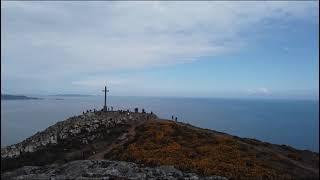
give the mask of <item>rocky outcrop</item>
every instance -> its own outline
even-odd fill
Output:
[[[6,147],[1,149],[1,158],[15,158],[19,157],[22,153],[31,153],[43,148],[49,145],[55,145],[64,140],[74,137],[80,138],[81,143],[87,144],[97,138],[99,138],[99,133],[94,132],[102,128],[107,131],[107,130],[120,124],[130,123],[132,121],[138,121],[156,118],[156,115],[152,114],[144,113],[136,113],[124,111],[110,111],[108,112],[98,111],[96,112],[90,112],[79,116],[75,116],[61,122],[59,122],[41,132],[39,132],[20,143]],[[79,136],[79,134],[84,134],[85,132],[86,136]]]
[[[224,180],[227,178],[216,176],[202,177],[196,174],[192,173],[186,173],[181,171],[177,169],[172,166],[161,166],[152,168],[150,167],[140,167],[135,163],[120,161],[98,160],[80,160],[78,161],[74,161],[61,165],[53,164],[40,167],[36,166],[27,166],[17,169],[13,171],[4,173],[1,175],[1,179],[91,179],[144,179],[181,179],[196,180],[200,179],[211,180]]]

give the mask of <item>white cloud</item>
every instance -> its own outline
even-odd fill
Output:
[[[62,80],[66,77],[74,77],[69,82],[91,85],[97,82],[107,74],[120,70],[137,69],[191,62],[197,60],[203,56],[214,56],[238,51],[247,46],[248,38],[254,38],[255,34],[250,32],[259,31],[258,26],[263,24],[264,20],[270,18],[280,20],[293,18],[310,19],[304,17],[317,16],[318,7],[316,2],[21,2],[7,2],[1,2],[3,24],[1,45],[4,58],[1,62],[6,68],[5,75],[9,78],[35,78],[40,81],[58,79]],[[87,82],[82,81],[82,77],[95,72],[97,78]]]
[[[83,80],[79,80],[75,81],[72,82],[73,85],[84,86],[97,88],[101,88],[101,86],[105,85],[115,87],[126,87],[135,85],[139,85],[139,82],[145,80],[140,77],[125,77],[109,76],[105,78],[98,77],[88,78],[87,78]]]
[[[246,91],[251,95],[267,95],[271,94],[270,90],[266,88],[262,87],[263,88],[249,89]]]
[[[289,50],[289,48],[287,47],[283,47],[283,51],[288,52]]]

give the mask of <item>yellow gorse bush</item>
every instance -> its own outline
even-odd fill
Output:
[[[291,177],[288,173],[286,169],[276,168],[270,162],[281,157],[276,155],[272,155],[263,160],[257,158],[257,151],[253,151],[249,145],[236,140],[230,136],[220,134],[209,133],[197,130],[169,121],[150,121],[137,129],[136,139],[127,146],[127,148],[113,150],[110,154],[112,158],[128,161],[132,161],[149,165],[172,165],[179,169],[199,173],[203,175],[218,175],[236,179],[242,178],[246,179],[267,178],[280,178]],[[289,157],[296,158],[292,153]]]

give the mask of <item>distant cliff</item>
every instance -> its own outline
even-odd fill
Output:
[[[43,99],[41,98],[29,97],[22,95],[13,95],[5,94],[1,94],[1,100],[27,100],[31,99],[29,100],[36,99]]]
[[[185,178],[189,177],[188,172],[193,173],[197,177],[216,179],[224,177],[234,179],[299,179],[303,178],[318,179],[319,175],[319,154],[314,152],[297,150],[288,146],[271,144],[253,139],[242,138],[211,130],[203,129],[179,122],[158,119],[156,115],[149,113],[138,113],[123,111],[104,112],[100,111],[86,113],[82,115],[73,117],[49,127],[45,130],[34,135],[20,143],[10,146],[1,149],[1,170],[7,172],[1,177],[51,177],[50,173],[54,172],[52,176],[58,178],[59,173],[62,177],[68,177],[67,171],[57,167],[62,166],[71,171],[76,171],[74,175],[78,177],[113,177],[113,174],[99,174],[112,167],[102,165],[105,159],[111,160],[116,163],[125,162],[135,162],[140,167],[156,168],[150,171],[145,169],[135,170],[146,172],[142,176],[146,178],[155,178],[160,176],[151,174],[161,171],[157,167],[170,165],[183,174],[172,176],[173,179]],[[125,175],[120,173],[115,177],[135,178],[137,174]],[[84,172],[76,168],[86,167],[97,167]],[[33,166],[35,170],[28,170],[28,166]],[[77,161],[79,160],[91,160],[89,161]],[[72,162],[78,165],[73,166]],[[132,168],[124,165],[128,169]],[[168,177],[173,174],[168,173]]]

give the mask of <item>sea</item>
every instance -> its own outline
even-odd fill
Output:
[[[107,105],[112,106],[114,110],[120,109],[133,111],[137,106],[140,112],[143,107],[147,112],[154,112],[159,118],[170,119],[174,116],[180,121],[204,128],[211,129],[240,137],[252,138],[280,145],[285,144],[301,150],[310,150],[315,152],[319,152],[319,101],[309,100],[242,99],[204,98],[146,97],[135,97],[111,96],[107,98]],[[1,100],[1,147],[17,143],[40,131],[41,131],[52,125],[69,117],[78,115],[87,110],[102,109],[104,101],[104,96],[85,96],[81,97],[51,96],[42,96],[42,100]]]

